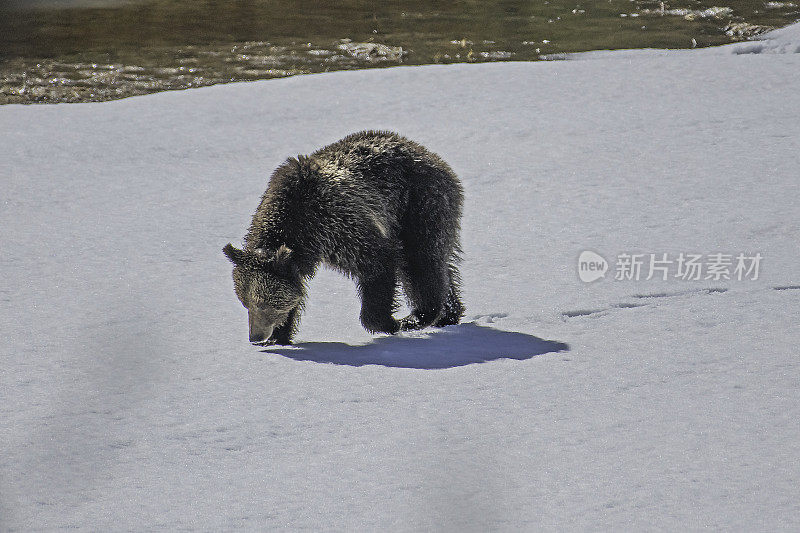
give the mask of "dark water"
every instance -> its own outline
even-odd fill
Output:
[[[800,8],[794,2],[706,1],[661,2],[633,0],[604,0],[599,2],[492,0],[378,2],[351,0],[328,2],[297,0],[0,0],[0,103],[19,103],[100,101],[165,90],[324,71],[395,65],[541,59],[542,55],[597,49],[656,47],[683,48],[708,46],[744,39],[771,28],[785,25],[800,19]]]

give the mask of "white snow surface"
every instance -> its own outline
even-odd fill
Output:
[[[0,531],[304,530],[337,531],[701,530],[797,530],[800,526],[800,201],[800,24],[753,42],[695,51],[627,51],[573,56],[571,61],[411,67],[333,73],[228,85],[92,104],[0,107],[0,323]],[[362,129],[392,129],[427,146],[451,164],[465,185],[463,288],[467,314],[462,325],[393,337],[368,335],[358,323],[359,302],[352,281],[322,269],[310,286],[309,304],[293,348],[261,348],[248,344],[246,313],[235,297],[223,245],[240,242],[272,170],[288,156],[306,153]],[[614,262],[620,253],[762,253],[758,280],[614,280]],[[577,257],[584,249],[599,253],[611,263],[606,278],[587,285],[577,278]]]

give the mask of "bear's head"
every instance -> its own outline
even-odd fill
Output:
[[[253,343],[263,343],[269,339],[275,328],[285,323],[291,311],[299,306],[303,295],[302,283],[292,264],[292,252],[285,244],[272,252],[259,248],[251,250],[240,250],[229,244],[223,248],[223,252],[234,265],[233,276],[235,292],[244,307],[248,309],[249,321],[249,340]]]

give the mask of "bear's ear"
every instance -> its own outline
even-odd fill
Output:
[[[292,250],[287,246],[283,243],[276,251],[275,255],[275,259],[276,263],[284,263],[289,260],[292,254]]]
[[[223,248],[223,252],[234,265],[240,265],[244,262],[245,258],[245,252],[236,248],[230,243],[229,243]]]
[[[273,263],[276,270],[283,273],[288,274],[293,272],[292,257],[293,253],[291,249],[284,244],[277,249],[274,256]]]

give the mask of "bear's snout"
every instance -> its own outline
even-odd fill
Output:
[[[256,312],[249,310],[248,314],[249,322],[249,341],[252,343],[261,343],[267,341],[271,336],[273,329],[273,325],[265,322],[265,320]]]
[[[256,344],[261,343],[267,340],[268,338],[269,337],[261,332],[254,332],[251,330],[249,334],[249,341],[252,343]]]

